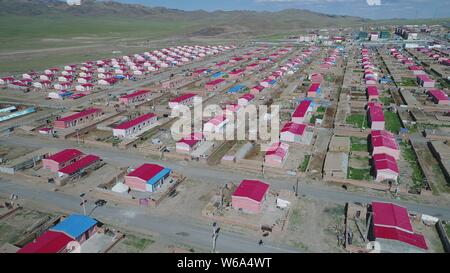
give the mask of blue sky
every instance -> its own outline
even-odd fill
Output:
[[[297,8],[310,10],[330,14],[358,16],[377,19],[384,18],[419,18],[450,17],[450,0],[115,0],[117,1],[131,3],[138,3],[150,6],[159,6],[187,10],[196,10],[201,9],[209,11],[220,10],[242,10],[275,11],[290,8]]]

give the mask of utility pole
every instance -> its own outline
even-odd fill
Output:
[[[299,182],[299,178],[297,178],[296,183],[296,190],[295,195],[297,198],[298,194]]]
[[[220,228],[218,226],[216,222],[214,222],[212,226],[213,226],[213,231],[212,238],[213,242],[212,249],[212,253],[213,253],[217,252],[215,251],[216,247],[216,242],[219,235]]]
[[[79,145],[79,129],[76,129],[77,143],[78,147]]]
[[[83,194],[80,194],[80,199],[81,197],[82,202],[81,204],[83,208],[83,212],[86,217],[86,211],[85,204],[87,201],[88,200],[84,199],[85,193],[81,193]]]

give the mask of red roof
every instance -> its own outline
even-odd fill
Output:
[[[74,163],[63,168],[58,171],[60,172],[69,175],[73,174],[80,170],[89,166],[99,160],[101,159],[97,156],[93,155],[87,155]]]
[[[94,113],[102,111],[100,110],[102,109],[94,108],[90,108],[85,110],[68,116],[58,119],[58,121],[70,122],[85,116],[87,116]]]
[[[82,152],[76,149],[66,149],[54,154],[47,158],[48,159],[52,160],[58,163],[64,163],[71,160],[76,157],[82,154]]]
[[[195,133],[190,133],[192,134],[186,137],[185,137],[178,141],[179,142],[187,144],[190,147],[192,147],[197,143],[203,138],[203,135],[201,133],[197,133],[193,132]]]
[[[50,231],[46,231],[34,241],[27,244],[21,249],[16,252],[19,253],[58,253],[66,247],[69,242],[74,240],[62,232]]]
[[[145,163],[147,164],[143,164],[127,175],[127,176],[136,177],[141,179],[145,181],[148,181],[163,170],[164,168],[165,167],[155,164]]]
[[[304,124],[297,123],[291,122],[287,122],[282,129],[281,132],[287,132],[287,131],[297,135],[303,135],[304,131],[305,131],[306,125]]]
[[[376,86],[368,86],[367,88],[367,92],[369,96],[377,96],[379,95],[378,90]]]
[[[244,99],[248,101],[250,101],[254,99],[256,97],[252,94],[249,93],[245,94],[238,99]]]
[[[152,113],[148,113],[140,116],[136,118],[122,123],[115,127],[114,129],[127,129],[133,127],[150,119],[156,116],[156,115]]]
[[[399,169],[396,161],[395,158],[387,154],[383,153],[384,154],[377,154],[373,155],[374,165],[376,171],[384,170],[388,169],[398,174],[399,173]]]
[[[414,71],[424,70],[423,69],[423,67],[422,66],[412,65],[413,66],[409,66],[408,69]]]
[[[224,121],[226,120],[226,116],[224,115],[218,115],[208,121],[207,123],[208,123],[212,124],[216,126],[220,124]]]
[[[176,98],[171,100],[170,102],[179,103],[189,99],[197,95],[194,93],[187,93],[185,94],[184,94]]]
[[[227,63],[228,62],[223,61],[218,63],[217,62],[216,66],[221,66]]]
[[[233,71],[232,71],[228,74],[232,75],[239,74],[244,72],[244,69],[238,69]]]
[[[255,85],[257,86],[252,87],[252,89],[255,89],[259,91],[261,91],[266,87],[259,85]]]
[[[371,133],[371,142],[373,147],[382,147],[382,146],[397,150],[399,149],[394,135],[384,130],[373,130]]]
[[[277,142],[272,145],[272,146],[268,148],[265,155],[268,156],[272,155],[276,155],[282,159],[284,159],[288,152],[288,150],[289,146],[286,144],[281,142]]]
[[[383,108],[378,105],[373,105],[373,106],[369,108],[369,111],[370,119],[372,122],[377,121],[385,121],[384,116]]]
[[[269,184],[262,182],[258,180],[242,180],[240,184],[237,188],[233,194],[233,196],[241,197],[245,197],[253,200],[259,202],[261,202],[267,192],[269,188]]]
[[[447,94],[443,91],[439,89],[433,89],[428,91],[428,94],[435,98],[435,99],[439,101],[444,100],[449,100],[449,98]]]
[[[317,91],[320,87],[320,83],[312,83],[308,91],[309,92],[317,92]]]
[[[205,84],[208,85],[213,85],[213,86],[221,83],[224,82],[224,79],[218,79],[211,81]]]
[[[407,209],[403,207],[390,203],[376,202],[372,202],[373,219],[374,229],[374,234],[376,238],[380,238],[400,241],[423,249],[428,249],[425,239],[421,234],[414,233],[408,214]]]
[[[301,117],[301,118],[305,116],[311,104],[311,101],[307,100],[303,100],[298,106],[294,112],[292,116],[293,117]]]
[[[139,96],[145,94],[150,93],[150,91],[148,90],[139,90],[135,92],[133,92],[133,93],[122,96],[119,98],[131,98]]]

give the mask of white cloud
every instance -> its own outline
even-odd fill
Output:
[[[381,5],[381,0],[366,0],[368,5],[371,6],[377,6]]]

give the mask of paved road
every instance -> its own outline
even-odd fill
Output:
[[[102,148],[84,147],[80,148],[86,153],[92,153],[98,155],[106,161],[121,166],[136,166],[142,164],[142,162],[152,162],[164,165],[186,175],[187,177],[195,180],[221,184],[228,182],[236,182],[244,179],[259,178],[253,175],[216,169],[203,165],[192,164],[184,161],[173,162],[156,160],[149,159],[142,155],[133,153],[132,149],[127,151],[110,148],[106,149]],[[389,199],[372,196],[366,193],[352,192],[347,191],[325,185],[304,183],[303,179],[299,186],[299,191],[301,195],[305,195],[316,199],[338,203],[353,202],[369,203],[375,200],[392,202],[393,200]],[[8,146],[23,146],[35,148],[46,147],[50,147],[60,149],[74,147],[77,145],[53,139],[44,139],[36,137],[16,136],[9,136],[0,138],[0,144]],[[431,215],[448,220],[450,219],[450,206],[438,206],[406,201],[395,200],[397,204],[405,206],[410,210]],[[285,189],[292,190],[295,183],[294,179],[275,179],[265,178],[263,179],[271,184],[271,188],[275,190]]]
[[[212,227],[205,223],[196,223],[186,218],[167,216],[163,217],[151,214],[148,210],[134,206],[121,205],[119,209],[108,204],[103,207],[98,208],[93,211],[92,216],[97,219],[108,224],[139,231],[156,233],[161,236],[161,240],[169,244],[176,242],[181,243],[198,248],[203,251],[210,251],[212,243]],[[11,193],[18,193],[20,198],[38,204],[44,204],[49,207],[58,208],[55,210],[80,213],[80,198],[67,194],[59,192],[54,192],[32,186],[25,183],[18,183],[0,178],[0,193],[7,197]],[[246,235],[222,230],[217,241],[216,251],[222,252],[299,252],[300,250],[277,244],[267,242],[262,246],[258,246],[259,237]],[[87,209],[88,214],[93,209],[92,202],[88,202]]]

